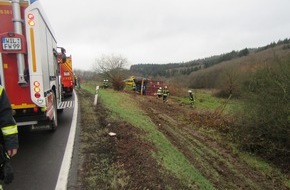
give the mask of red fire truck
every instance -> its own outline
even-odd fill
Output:
[[[72,67],[72,57],[71,55],[66,58],[66,62],[60,65],[61,79],[63,94],[64,97],[71,96],[74,88],[74,77]]]
[[[5,87],[13,108],[14,116],[18,126],[29,126],[33,129],[41,128],[45,128],[54,130],[58,126],[57,111],[65,108],[65,104],[62,100],[61,86],[60,81],[60,64],[65,63],[66,54],[61,55],[64,59],[58,60],[58,49],[55,36],[39,1],[30,2],[21,0],[0,0],[0,37],[1,41],[0,52],[0,79],[1,85]]]

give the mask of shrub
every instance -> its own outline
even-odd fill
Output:
[[[287,62],[282,62],[278,60],[276,63],[259,70],[247,81],[244,84],[243,88],[244,92],[245,104],[243,112],[240,116],[235,129],[235,136],[239,142],[242,148],[249,150],[271,160],[286,164],[289,168],[290,146],[290,123],[289,119],[290,107],[290,64]],[[286,161],[287,163],[280,161]]]

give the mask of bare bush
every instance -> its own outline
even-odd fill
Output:
[[[282,62],[277,59],[276,63],[257,71],[249,80],[244,83],[244,91],[245,105],[243,112],[240,116],[235,129],[235,136],[243,148],[259,154],[278,163],[282,163],[281,160],[286,158],[289,168],[290,146],[290,122],[289,118],[290,112],[290,68],[289,61]]]

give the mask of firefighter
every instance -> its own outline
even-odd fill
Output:
[[[195,99],[191,90],[189,90],[188,92],[189,94],[189,98],[192,106],[193,104],[194,106]]]
[[[78,88],[81,88],[81,79],[78,75],[77,77],[77,82]]]
[[[163,95],[162,93],[163,98],[163,102],[165,103],[169,100],[167,100],[169,95],[169,91],[166,85],[163,90]]]
[[[14,178],[13,171],[10,162],[9,163],[10,157],[16,156],[19,145],[18,140],[18,131],[16,123],[13,117],[11,105],[7,95],[3,87],[0,84],[0,126],[2,134],[1,136],[0,155],[0,178],[4,184],[7,184],[11,183]],[[0,189],[2,188],[1,183],[0,181]]]
[[[77,75],[74,75],[74,86],[76,87],[77,86],[77,82],[78,80]]]
[[[106,79],[104,80],[103,81],[103,87],[104,89],[108,88],[108,80]]]
[[[159,87],[157,91],[157,97],[160,98],[162,97],[163,93],[162,87]]]

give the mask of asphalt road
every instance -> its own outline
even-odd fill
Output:
[[[14,170],[14,175],[15,179],[12,184],[5,187],[5,189],[10,190],[53,190],[55,189],[63,159],[71,126],[72,119],[74,110],[74,106],[70,108],[66,108],[63,112],[58,114],[58,120],[59,124],[58,128],[55,132],[45,131],[33,131],[31,132],[19,130],[19,137],[20,147],[16,156],[11,160]],[[75,97],[67,98],[67,101],[73,101]]]

